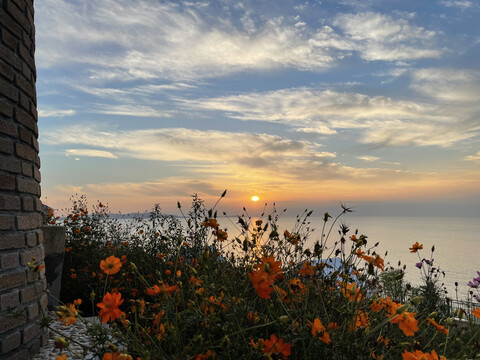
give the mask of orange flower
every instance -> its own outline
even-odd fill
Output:
[[[223,242],[221,241],[227,240],[228,236],[228,234],[227,232],[220,229],[219,228],[216,232],[217,240]]]
[[[436,350],[432,350],[431,353],[423,353],[422,351],[418,350],[417,350],[413,352],[409,352],[405,350],[405,351],[402,355],[402,359],[405,360],[445,360],[447,359],[443,356],[439,357],[435,351]]]
[[[419,244],[417,241],[415,244],[414,243],[410,249],[409,247],[409,249],[411,253],[415,253],[419,250],[422,250],[423,248],[423,244]]]
[[[167,275],[171,275],[171,270],[167,269],[167,271],[166,269],[164,273]]]
[[[418,322],[414,317],[415,313],[404,311],[404,312],[400,314],[396,317],[389,321],[392,323],[397,323],[406,336],[413,336],[414,334],[418,329]]]
[[[308,325],[311,329],[311,334],[318,339],[327,344],[331,343],[330,335],[326,332],[324,327],[320,320],[316,317],[313,324],[309,321],[307,319]]]
[[[113,353],[105,353],[102,358],[102,360],[117,360],[119,356],[119,353],[117,352]]]
[[[155,285],[151,288],[147,288],[146,291],[147,295],[153,296],[161,293],[165,293],[169,295],[178,290],[179,290],[179,286],[178,285],[174,285],[170,286],[167,284],[163,284],[163,283],[159,285],[161,286]]]
[[[264,341],[264,346],[266,346],[262,349],[262,353],[267,355],[269,357],[274,354],[282,355],[283,359],[287,359],[291,352],[291,347],[290,343],[284,342],[283,338],[277,339],[276,335],[272,334],[270,338]]]
[[[216,355],[212,350],[206,350],[208,351],[204,354],[198,354],[195,358],[195,360],[202,360],[215,359]]]
[[[267,272],[260,270],[248,274],[248,276],[251,280],[252,284],[260,297],[264,299],[269,299],[272,291],[274,290],[272,286],[273,282]]]
[[[435,328],[437,331],[442,333],[446,335],[448,334],[448,329],[443,326],[438,324],[433,318],[427,318],[428,324],[430,324],[435,327]]]
[[[310,265],[310,261],[306,261],[305,263],[304,261],[302,268],[298,271],[302,277],[305,277],[309,275],[313,276],[315,273],[315,269],[314,267]]]
[[[111,275],[116,273],[120,271],[120,269],[122,266],[121,260],[118,258],[114,256],[110,256],[104,260],[102,260],[100,264],[100,268],[107,274]]]
[[[214,229],[216,229],[220,226],[219,225],[216,219],[206,219],[201,225],[205,227],[210,227]]]
[[[74,247],[70,246],[65,248],[65,252],[70,252],[73,248]]]
[[[480,319],[480,308],[478,307],[476,308],[473,310],[472,309],[472,314],[476,317]]]
[[[79,298],[78,300],[75,300],[75,304],[68,303],[66,306],[61,306],[59,307],[57,312],[55,313],[60,317],[56,320],[62,322],[62,325],[67,326],[72,325],[76,322],[79,315],[78,313],[78,309],[76,306],[80,305],[80,303],[78,303]]]
[[[283,272],[281,267],[282,263],[281,260],[277,261],[275,261],[273,254],[268,257],[262,257],[262,263],[255,266],[256,271],[257,270],[264,271],[268,273],[272,279],[274,281],[278,279],[283,279],[284,277]]]
[[[355,330],[359,328],[367,328],[369,324],[368,323],[368,316],[365,312],[358,310],[357,309],[357,313],[355,317],[353,326]]]
[[[287,231],[289,230],[285,230],[284,233],[284,235],[287,241],[293,245],[297,245],[300,239],[300,238],[299,234],[292,235]]]
[[[346,283],[340,282],[339,284],[341,287],[341,292],[343,293],[344,297],[348,299],[350,301],[358,301],[362,299],[362,295],[360,291],[355,283]]]
[[[56,360],[68,360],[68,358],[66,354],[59,354],[61,355],[57,355],[55,359]]]
[[[122,255],[121,258],[121,262],[124,266],[127,262],[127,258],[126,255]]]
[[[108,291],[103,298],[103,302],[96,304],[101,310],[98,316],[102,318],[102,322],[105,323],[110,320],[110,321],[114,321],[115,319],[119,318],[122,312],[118,307],[125,301],[121,297],[121,293],[112,294]]]
[[[76,229],[75,232],[76,234],[80,234],[81,233],[80,229]]]

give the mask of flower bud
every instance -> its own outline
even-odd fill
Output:
[[[288,323],[289,319],[290,318],[286,315],[283,315],[279,317],[278,320],[280,323],[284,324]]]
[[[407,310],[409,305],[407,304],[401,306],[396,310],[396,314],[400,314],[399,315],[406,311]]]
[[[415,296],[414,298],[410,299],[410,301],[413,305],[418,306],[422,301],[423,303],[424,297],[422,296]]]
[[[446,320],[447,325],[451,326],[453,323],[453,319],[450,317],[449,316]]]

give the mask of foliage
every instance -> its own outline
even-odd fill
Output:
[[[148,218],[137,217],[127,228],[120,220],[110,218],[107,207],[98,202],[89,213],[85,197],[75,199],[70,213],[63,221],[67,234],[67,240],[62,299],[67,305],[59,309],[59,318],[70,323],[82,318],[79,314],[97,314],[108,327],[92,326],[89,331],[94,349],[104,359],[114,358],[169,359],[247,358],[292,359],[402,359],[474,358],[478,352],[480,327],[473,320],[480,316],[480,308],[474,308],[466,323],[447,317],[448,311],[440,307],[443,299],[435,280],[436,269],[422,260],[425,285],[416,290],[407,288],[403,283],[401,269],[385,269],[384,259],[369,245],[366,237],[340,223],[337,242],[330,239],[340,217],[351,210],[344,205],[336,219],[325,213],[320,238],[308,246],[313,231],[310,227],[311,210],[299,215],[293,229],[282,231],[277,224],[280,215],[275,208],[272,214],[251,218],[246,211],[234,220],[229,217],[219,217],[214,207],[207,211],[201,199],[193,195],[192,208],[186,215],[178,205],[184,219],[163,215],[157,205]],[[221,223],[230,222],[239,235],[231,237]],[[423,248],[418,243],[411,247],[416,254]]]

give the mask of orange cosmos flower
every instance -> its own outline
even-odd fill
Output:
[[[473,310],[472,309],[472,314],[476,317],[480,319],[480,308],[478,307],[476,308]]]
[[[104,260],[102,260],[100,264],[100,268],[107,274],[111,275],[116,273],[120,271],[120,269],[122,266],[121,260],[118,258],[114,256],[110,256]]]
[[[413,336],[416,331],[418,331],[418,322],[414,317],[415,313],[405,311],[390,321],[392,323],[397,323],[406,336]]]
[[[117,352],[113,353],[105,353],[102,358],[102,360],[117,360],[119,356],[119,353]]]
[[[298,271],[301,276],[304,277],[309,276],[307,275],[313,276],[315,273],[315,269],[314,267],[310,265],[310,261],[306,261],[305,263],[304,261],[302,268]]]
[[[122,312],[118,307],[125,301],[121,297],[121,293],[112,294],[108,291],[103,298],[103,302],[96,304],[101,310],[98,316],[102,318],[102,322],[105,323],[110,320],[110,321],[114,321],[115,319],[119,318]]]
[[[277,261],[275,261],[273,254],[268,257],[262,257],[261,262],[263,263],[255,265],[255,269],[260,271],[264,271],[268,273],[272,279],[274,281],[278,279],[280,280],[284,278],[283,272],[281,267],[282,263],[281,260]]]
[[[405,351],[402,355],[402,359],[405,360],[445,360],[447,359],[443,356],[439,357],[435,351],[436,350],[432,350],[431,353],[425,353],[419,350],[417,350],[413,352],[409,352],[405,350]]]
[[[55,359],[56,360],[68,360],[68,358],[66,354],[59,354],[61,355],[57,355]]]
[[[153,296],[162,293],[167,293],[165,294],[170,295],[174,292],[179,290],[180,289],[178,285],[174,285],[170,286],[167,284],[163,284],[163,283],[159,285],[161,286],[155,285],[151,288],[147,288],[146,291],[147,295]]]
[[[415,244],[414,243],[410,249],[409,247],[409,249],[411,253],[415,253],[419,250],[422,250],[423,248],[423,244],[419,244],[417,241]]]
[[[248,274],[248,276],[251,280],[252,284],[260,297],[264,299],[269,299],[272,291],[274,290],[272,286],[273,282],[268,273],[262,270],[258,270]]]
[[[270,338],[264,341],[264,347],[261,352],[269,357],[275,354],[283,356],[283,359],[287,359],[291,352],[291,347],[290,343],[284,342],[283,338],[277,339],[276,335],[272,334]]]
[[[201,225],[205,227],[210,227],[214,229],[216,229],[220,226],[219,225],[216,219],[206,219]]]
[[[362,299],[362,295],[360,291],[355,283],[348,283],[338,282],[341,287],[341,291],[345,298],[346,298],[350,301],[358,301]]]
[[[368,321],[368,314],[360,310],[357,310],[357,313],[355,317],[353,327],[355,330],[359,328],[367,328],[369,324]]]
[[[321,322],[317,317],[312,325],[311,321],[310,323],[307,319],[308,325],[311,329],[311,334],[318,339],[327,344],[331,342],[330,336],[325,330],[325,328]]]
[[[217,240],[222,242],[228,238],[228,234],[227,232],[220,229],[219,228],[216,232]]]
[[[195,358],[195,360],[202,360],[215,359],[216,355],[212,350],[206,350],[208,351],[204,354],[198,354]]]
[[[443,326],[438,324],[433,318],[427,318],[428,324],[430,324],[435,327],[435,328],[437,331],[442,333],[446,335],[448,334],[448,329]]]

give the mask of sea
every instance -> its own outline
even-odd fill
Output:
[[[405,280],[415,286],[421,285],[421,270],[414,265],[424,258],[428,260],[432,259],[435,266],[445,273],[445,277],[441,274],[439,280],[440,284],[444,284],[449,297],[467,298],[467,292],[471,290],[467,285],[474,277],[478,277],[477,271],[480,271],[480,218],[432,217],[399,217],[377,216],[359,216],[352,214],[347,214],[338,221],[349,226],[351,235],[358,229],[358,234],[366,234],[369,247],[379,242],[376,252],[382,256],[386,254],[385,263],[397,268],[400,261],[400,267],[406,266],[405,275]],[[312,217],[309,221],[311,227],[316,228],[309,239],[313,243],[319,239],[323,222],[321,218]],[[294,217],[280,218],[279,224],[287,229],[292,228],[296,221]],[[334,226],[327,246],[339,239],[338,232],[339,226]],[[410,253],[409,248],[416,242],[423,244],[423,249],[417,253]],[[432,255],[432,247],[434,247],[434,251]],[[458,287],[454,284],[458,282]]]
[[[434,266],[442,271],[439,280],[439,284],[443,284],[450,298],[466,299],[471,288],[466,284],[478,275],[476,271],[480,271],[480,218],[432,217],[418,217],[360,216],[353,213],[342,216],[333,227],[327,246],[332,246],[335,241],[339,240],[338,232],[340,224],[346,224],[350,229],[349,235],[354,234],[357,229],[359,234],[367,235],[368,247],[380,243],[374,250],[385,259],[385,264],[396,268],[406,266],[405,273],[405,281],[415,286],[421,285],[421,270],[414,265],[424,259],[433,260]],[[322,217],[310,216],[308,220],[308,226],[314,229],[309,238],[307,245],[312,245],[320,239],[323,222]],[[297,217],[286,214],[281,215],[277,223],[282,233],[285,229],[291,231],[297,223]],[[233,216],[229,219],[219,216],[218,221],[222,228],[226,227],[230,238],[238,235],[238,227],[233,226],[237,218]],[[409,248],[416,242],[423,244],[423,249],[417,253],[410,253]],[[480,290],[473,289],[475,294],[480,294]],[[432,246],[434,250],[432,255]]]

